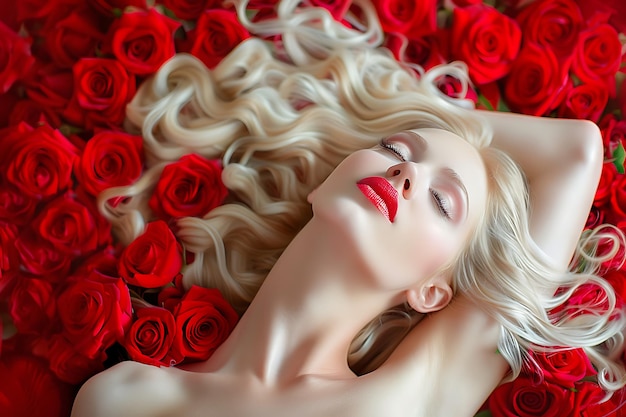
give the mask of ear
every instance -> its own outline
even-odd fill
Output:
[[[438,276],[418,288],[407,290],[407,303],[416,311],[422,313],[427,313],[437,311],[443,309],[451,301],[453,294],[452,290],[446,279],[444,277]]]

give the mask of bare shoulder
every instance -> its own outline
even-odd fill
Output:
[[[507,363],[497,350],[501,327],[497,321],[489,316],[481,308],[457,295],[456,300],[449,306],[437,313],[430,315],[411,331],[385,364],[379,369],[381,376],[396,379],[400,378],[406,380],[405,386],[409,385],[419,390],[419,396],[414,396],[415,401],[412,408],[418,411],[413,415],[438,416],[460,416],[478,409],[491,392],[497,387],[509,368]]]
[[[87,381],[81,388],[74,403],[71,416],[76,417],[88,416],[93,417],[116,416],[122,415],[139,417],[145,415],[155,415],[155,410],[165,411],[176,408],[177,404],[184,400],[184,387],[180,380],[174,377],[172,371],[131,361],[127,361],[116,365],[109,369],[96,375]]]

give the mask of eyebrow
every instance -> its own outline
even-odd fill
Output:
[[[469,194],[461,178],[457,172],[451,168],[447,167],[442,169],[443,172],[457,185],[464,195],[467,206],[469,206]],[[415,137],[416,141],[413,145],[421,151],[425,151],[428,147],[428,143],[425,138],[418,133],[412,130],[405,131],[409,132]],[[467,210],[466,213],[467,216]]]

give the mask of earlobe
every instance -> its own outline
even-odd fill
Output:
[[[416,311],[422,313],[427,313],[437,311],[443,309],[451,300],[453,295],[451,287],[447,283],[442,280],[436,280],[438,281],[428,283],[416,289],[411,289],[407,291],[407,303]]]

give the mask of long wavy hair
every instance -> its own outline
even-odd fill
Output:
[[[127,244],[143,232],[145,222],[154,219],[146,203],[163,167],[190,152],[223,160],[223,182],[230,191],[228,202],[199,218],[184,218],[177,220],[177,236],[196,258],[184,271],[184,284],[217,287],[240,312],[244,312],[281,253],[312,215],[305,197],[351,152],[377,144],[383,137],[405,129],[441,128],[459,135],[479,149],[489,173],[488,209],[475,235],[449,269],[455,291],[464,292],[502,325],[499,351],[511,366],[514,378],[530,360],[529,350],[583,347],[600,372],[599,383],[609,391],[625,385],[624,369],[611,359],[622,346],[623,315],[616,307],[615,295],[609,284],[595,273],[601,260],[588,251],[601,240],[612,239],[617,249],[619,235],[596,232],[582,238],[578,261],[567,274],[555,270],[542,260],[528,233],[528,193],[523,173],[507,155],[488,146],[492,135],[476,113],[462,108],[463,100],[447,98],[437,89],[437,82],[448,75],[468,84],[467,70],[459,62],[425,71],[399,63],[380,46],[382,35],[373,7],[364,1],[357,3],[363,13],[352,17],[356,30],[335,22],[325,10],[313,8],[298,9],[298,1],[281,1],[276,18],[254,23],[246,15],[246,0],[235,3],[241,22],[258,37],[281,35],[280,47],[255,37],[240,44],[211,72],[191,55],[181,54],[168,61],[152,78],[143,83],[127,110],[127,130],[143,134],[148,168],[135,185],[108,189],[99,196],[100,208],[111,221],[119,239]],[[377,368],[421,317],[406,306],[399,306],[378,316],[353,339],[348,362],[359,375]],[[584,283],[593,283],[604,291],[607,306],[580,306],[593,314],[560,316],[549,314]],[[556,285],[565,288],[558,296],[547,296],[545,289]],[[127,198],[115,208],[105,202],[116,195]]]

